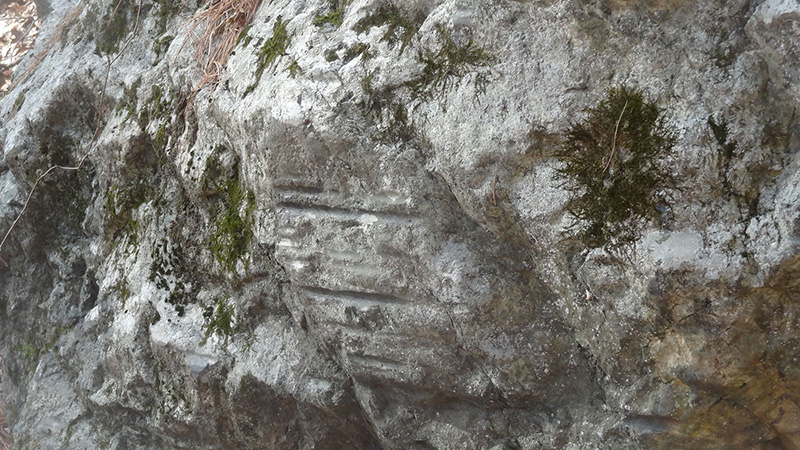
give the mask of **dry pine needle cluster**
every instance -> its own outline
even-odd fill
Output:
[[[201,73],[201,81],[194,90],[198,91],[207,85],[211,86],[212,92],[222,79],[223,70],[229,56],[239,36],[251,21],[261,0],[209,0],[201,11],[194,15],[191,21],[191,29],[193,30],[199,26],[203,29],[203,34],[198,36],[193,42],[196,62]]]

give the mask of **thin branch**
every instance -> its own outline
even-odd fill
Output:
[[[611,162],[613,159],[615,152],[615,148],[617,137],[619,127],[620,123],[628,104],[628,100],[627,99],[617,121],[613,138],[612,143],[611,151],[609,155],[608,161],[603,168],[603,172],[606,172],[610,166]]]
[[[85,147],[86,150],[76,166],[66,166],[56,165],[52,166],[39,176],[32,187],[21,210],[0,242],[0,255],[2,254],[2,250],[7,240],[26,211],[29,205],[39,183],[51,173],[57,170],[76,171],[80,170],[94,148],[94,144],[99,136],[103,128],[103,122],[99,119],[92,137]],[[106,92],[110,71],[112,66],[119,58],[122,52],[138,34],[140,14],[143,0],[139,0],[137,7],[137,17],[133,32],[127,40],[118,54],[113,59],[106,55],[106,71],[98,108],[98,117],[104,112],[106,105]],[[8,265],[1,255],[0,258],[1,262],[8,268]]]
[[[497,175],[496,170],[493,179],[492,188],[492,192],[493,202],[494,206],[497,206],[496,189]]]

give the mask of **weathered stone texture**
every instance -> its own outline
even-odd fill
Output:
[[[301,449],[800,448],[800,251],[800,34],[800,5],[790,0],[704,2],[415,0],[410,2],[294,0],[263,1],[236,45],[217,89],[192,90],[199,84],[190,20],[198,5],[168,0],[92,0],[88,2],[52,2],[34,50],[18,71],[16,87],[0,101],[0,230],[9,229],[39,174],[53,165],[82,167],[56,171],[41,182],[0,256],[0,354],[4,360],[1,402],[18,448],[228,448]],[[666,163],[677,183],[669,206],[624,253],[588,248],[569,236],[568,196],[553,151],[571,125],[618,85],[637,89],[661,108],[676,139],[675,153]],[[289,43],[259,68],[282,23]]]

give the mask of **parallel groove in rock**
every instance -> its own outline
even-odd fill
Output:
[[[409,305],[412,301],[392,295],[370,292],[353,291],[343,290],[334,290],[310,286],[299,286],[308,297],[314,300],[321,301],[327,299],[337,300],[343,304],[355,305],[378,306],[382,305],[391,306],[399,306],[404,307]]]

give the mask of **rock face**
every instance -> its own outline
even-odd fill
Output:
[[[738,448],[800,448],[800,8],[794,0],[691,2],[453,0],[373,1],[278,0],[261,3],[234,47],[220,79],[203,81],[196,68],[205,56],[192,45],[205,24],[191,18],[204,7],[175,0],[40,2],[46,14],[36,46],[17,72],[15,86],[0,102],[0,232],[10,228],[40,174],[55,165],[79,169],[56,169],[38,183],[24,213],[0,251],[0,355],[4,359],[1,402],[17,448],[511,449]],[[674,153],[663,163],[675,181],[668,204],[622,251],[588,247],[572,236],[561,161],[553,155],[571,126],[619,85],[635,89],[657,105],[675,138]]]

